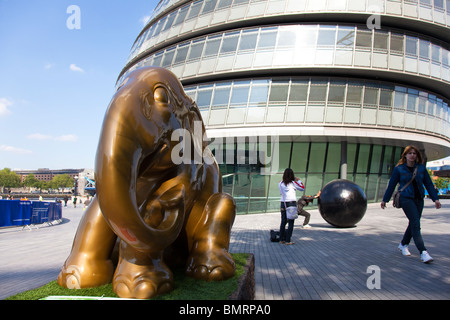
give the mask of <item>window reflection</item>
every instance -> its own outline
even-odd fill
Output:
[[[294,25],[275,27],[253,28],[215,34],[182,43],[175,47],[158,52],[141,61],[143,65],[165,66],[169,69],[183,63],[189,63],[198,59],[211,59],[219,53],[221,57],[226,56],[236,55],[235,59],[231,58],[226,61],[204,63],[198,71],[177,74],[179,77],[195,76],[197,72],[204,74],[217,71],[223,72],[227,70],[272,67],[272,63],[278,66],[293,66],[302,67],[312,65],[361,66],[368,68],[394,69],[410,73],[418,73],[427,75],[450,82],[449,50],[438,43],[434,43],[429,40],[395,33],[385,30],[371,30],[357,26]],[[256,49],[256,56],[252,55]]]
[[[292,119],[284,119],[285,106],[306,105],[307,107],[344,106],[358,109],[362,107],[379,108],[386,110],[393,108],[398,111],[403,111],[423,113],[441,118],[448,122],[448,101],[427,92],[412,88],[368,81],[334,80],[318,80],[314,79],[300,80],[294,78],[286,80],[265,79],[224,82],[213,85],[189,86],[185,89],[192,93],[193,89],[197,91],[197,105],[201,110],[210,109],[235,108],[239,107],[252,109],[259,106],[263,109],[249,111],[245,121],[244,113],[234,114],[234,118],[238,123],[251,122],[292,122]],[[349,113],[347,120],[351,123],[359,122],[359,113]],[[267,106],[272,110],[266,115],[271,118],[265,120]],[[297,121],[304,121],[303,117],[294,116]],[[330,119],[324,121],[335,122],[339,119]],[[389,122],[380,124],[389,126]],[[304,112],[298,108],[296,112]],[[288,112],[295,112],[293,108]]]

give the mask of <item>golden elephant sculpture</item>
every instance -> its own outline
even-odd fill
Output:
[[[217,163],[203,138],[205,129],[197,106],[184,92],[181,84],[173,74],[165,69],[149,67],[136,70],[129,75],[112,99],[104,119],[95,161],[96,195],[81,220],[75,236],[71,252],[60,271],[57,281],[60,286],[71,288],[95,287],[112,282],[114,290],[119,297],[145,299],[171,291],[173,287],[173,275],[169,267],[183,265],[188,276],[206,280],[224,280],[234,275],[235,263],[228,251],[231,228],[235,219],[236,205],[231,195],[222,192],[222,181]],[[119,242],[119,256],[116,266],[111,257],[116,242]],[[194,128],[200,128],[201,136],[192,138],[183,134],[192,133]]]

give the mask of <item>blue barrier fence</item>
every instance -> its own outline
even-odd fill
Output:
[[[62,204],[54,202],[36,201],[10,200],[0,200],[0,227],[11,226],[24,226],[34,224],[40,224],[62,219]]]

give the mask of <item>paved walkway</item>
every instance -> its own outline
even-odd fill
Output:
[[[404,258],[396,248],[408,223],[402,211],[392,208],[381,210],[377,204],[370,204],[363,220],[354,228],[341,229],[330,226],[323,220],[317,210],[311,210],[311,229],[301,229],[301,219],[296,220],[293,237],[294,245],[290,246],[269,242],[269,230],[279,228],[280,213],[245,215],[237,216],[232,232],[230,252],[252,252],[255,256],[256,300],[285,300],[298,299],[329,300],[382,299],[386,300],[431,299],[450,299],[450,200],[442,200],[443,208],[437,211],[430,200],[426,200],[422,221],[422,233],[428,250],[435,260],[432,264],[423,264],[414,245],[410,246],[412,256]],[[20,228],[0,229],[0,299],[37,287],[56,279],[60,268],[70,251],[72,243],[83,209],[69,207],[63,209],[64,221],[58,225],[29,230]],[[380,285],[380,289],[369,289],[367,283],[373,286]]]

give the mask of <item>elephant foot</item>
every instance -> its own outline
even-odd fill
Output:
[[[202,251],[196,250],[189,255],[188,262],[186,271],[186,275],[198,279],[209,281],[218,281],[225,280],[233,276],[235,272],[235,263],[231,255],[223,248],[213,248],[215,249],[201,250]]]
[[[128,262],[130,261],[120,260],[113,281],[113,290],[120,298],[143,299],[149,299],[161,294],[169,292],[173,289],[173,276],[171,272],[162,261],[155,261],[150,265],[139,265]]]
[[[76,260],[77,259],[72,260],[69,258],[62,267],[57,279],[57,283],[62,287],[72,289],[76,289],[96,287],[110,283],[114,272],[114,266],[111,260],[101,260],[88,261],[88,259],[84,259],[84,261]]]

